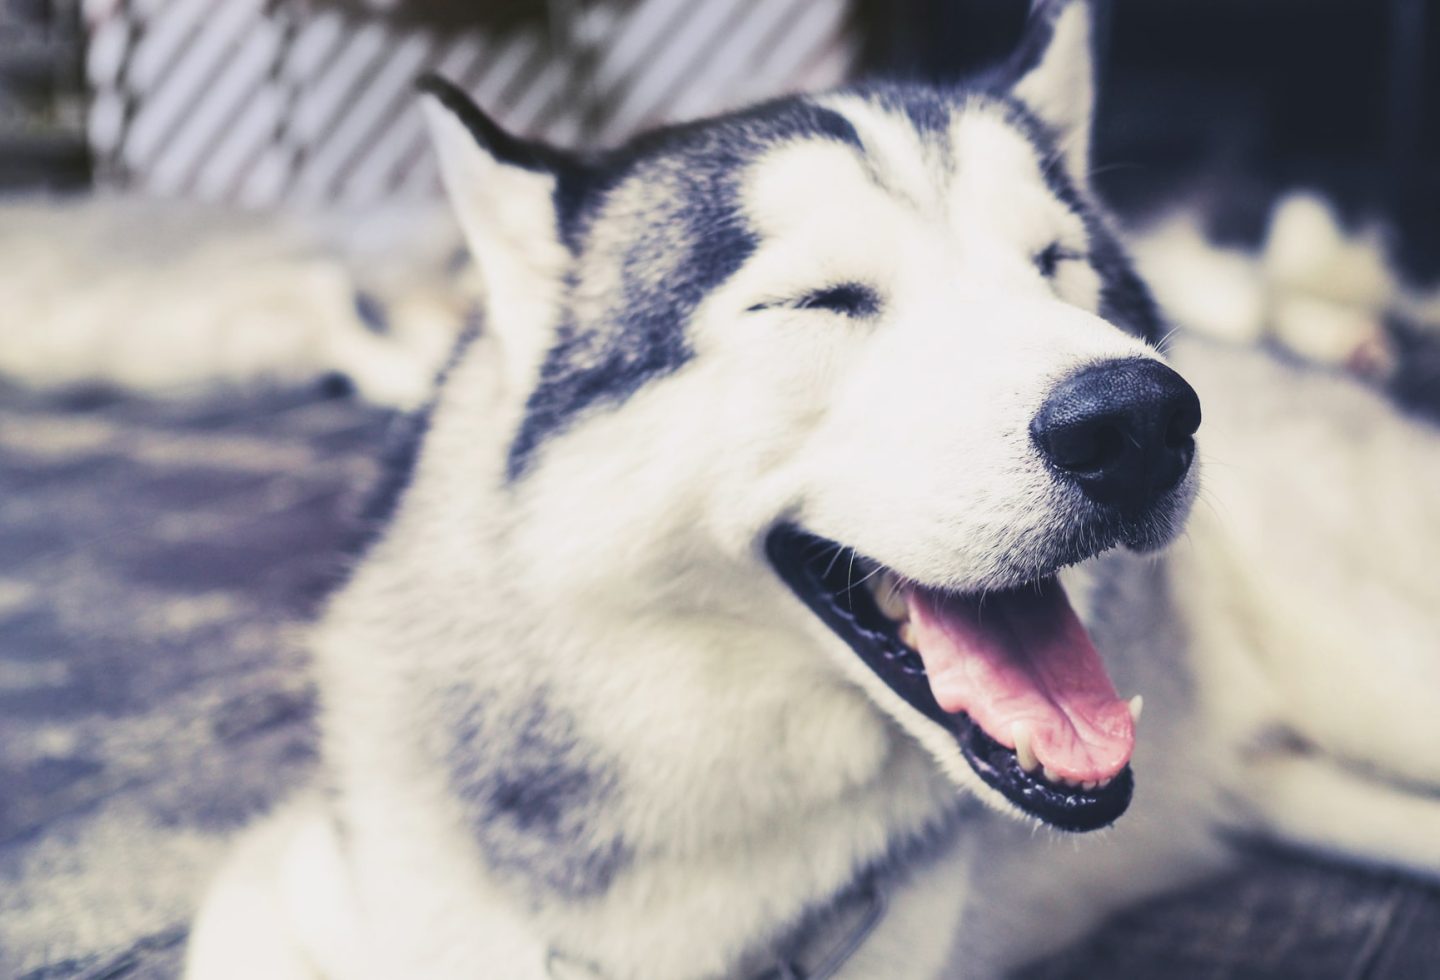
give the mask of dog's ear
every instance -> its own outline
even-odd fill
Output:
[[[1083,183],[1088,175],[1090,138],[1096,90],[1093,45],[1093,16],[1091,0],[1035,0],[1020,44],[1004,71],[1011,90],[1050,131],[1063,155],[1072,178]]]
[[[510,378],[523,383],[532,375],[552,340],[557,298],[560,294],[569,254],[562,241],[556,204],[558,183],[569,159],[557,150],[510,135],[481,111],[463,91],[439,76],[429,75],[419,81],[422,107],[439,160],[442,179],[485,285],[486,331],[499,341]]]

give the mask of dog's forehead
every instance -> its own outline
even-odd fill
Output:
[[[713,219],[736,206],[735,190],[748,168],[767,154],[800,141],[860,144],[853,126],[841,114],[808,99],[790,98],[758,106],[730,115],[646,133],[627,144],[594,159],[569,214],[562,216],[583,247],[585,238],[609,224],[622,223],[634,229],[638,218],[647,218],[652,222],[675,218],[678,212],[703,213]]]
[[[1003,196],[1011,225],[1022,224],[1039,197],[1045,207],[1080,214],[1083,210],[1061,167],[1048,135],[1019,104],[1003,95],[891,85],[856,87],[825,96],[788,98],[726,117],[648,134],[600,159],[574,205],[562,209],[563,227],[577,259],[575,281],[584,284],[571,298],[629,295],[625,305],[635,308],[636,292],[665,291],[671,312],[684,309],[736,271],[768,236],[878,198],[945,221],[975,224]]]
[[[770,149],[748,168],[743,186],[746,215],[760,232],[778,235],[811,222],[831,223],[836,212],[875,220],[882,212],[901,210],[937,226],[949,225],[958,231],[987,224],[1022,228],[1038,211],[1068,217],[1074,231],[1081,231],[1080,204],[1074,190],[1057,164],[1059,159],[1046,134],[1015,103],[999,98],[973,95],[960,97],[925,91],[901,94],[889,89],[881,94],[848,92],[821,98],[820,105],[839,114],[857,135],[850,142],[793,141]]]

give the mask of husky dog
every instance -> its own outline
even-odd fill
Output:
[[[1045,0],[1012,60],[960,90],[878,85],[779,101],[716,120],[657,131],[610,152],[574,157],[506,135],[449,85],[429,82],[425,105],[449,190],[485,280],[488,330],[456,354],[393,517],[330,607],[314,639],[324,703],[323,785],[248,834],[215,884],[192,934],[192,977],[944,977],[985,974],[1043,946],[1020,923],[1060,941],[1113,901],[1215,860],[1210,801],[1221,794],[1203,743],[1187,734],[1198,715],[1166,568],[1148,556],[1178,535],[1197,490],[1197,394],[1158,354],[1159,316],[1087,189],[1091,14],[1084,0]],[[1036,825],[1083,833],[1119,823],[1095,848],[1022,841]],[[1068,582],[1096,643],[1058,580],[1062,569],[1112,553]],[[1041,908],[1048,892],[1066,914],[1038,921],[1005,896]],[[1136,756],[1138,701],[1119,694],[1143,689],[1152,706]]]

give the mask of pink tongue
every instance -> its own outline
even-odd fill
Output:
[[[910,589],[907,599],[914,637],[938,705],[948,713],[964,712],[992,738],[1013,750],[1017,726],[1028,726],[1035,755],[1053,774],[1071,781],[1104,781],[1121,772],[1134,750],[1134,724],[1126,702],[1119,699],[1094,646],[1058,582],[1051,578],[1039,584],[977,598],[959,597],[921,588]]]

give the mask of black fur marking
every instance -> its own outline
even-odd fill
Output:
[[[642,136],[618,150],[592,158],[576,171],[560,176],[556,200],[564,240],[576,258],[568,286],[567,312],[527,405],[526,416],[510,447],[507,472],[511,482],[524,475],[539,446],[594,406],[621,402],[652,381],[677,371],[691,356],[684,328],[702,300],[739,268],[757,244],[741,213],[737,186],[747,165],[777,144],[800,139],[828,139],[860,147],[854,128],[839,114],[807,102],[791,100],[767,104],[720,120],[659,130]],[[619,255],[595,241],[610,226],[635,228]],[[620,289],[595,290],[591,281],[619,279]]]
[[[792,300],[778,300],[759,303],[748,308],[748,312],[759,312],[778,308],[801,309],[820,309],[851,317],[862,318],[874,316],[880,311],[881,301],[876,290],[862,283],[844,282],[819,288]]]
[[[480,146],[501,162],[533,171],[552,173],[570,167],[570,158],[562,152],[539,143],[520,139],[505,131],[479,109],[464,91],[440,75],[431,73],[417,79],[416,86],[421,93],[435,97],[465,128],[474,138]]]
[[[863,284],[850,282],[837,284],[815,291],[801,298],[795,305],[801,309],[823,309],[853,317],[870,317],[879,312],[880,298],[874,289]]]
[[[924,86],[872,82],[858,87],[857,93],[871,100],[887,111],[903,114],[921,136],[941,138],[948,149],[947,135],[956,111],[962,104],[953,91]]]
[[[1057,242],[1053,242],[1034,256],[1034,262],[1038,271],[1047,279],[1054,278],[1060,264],[1065,261],[1074,261],[1084,258],[1072,250],[1064,248]]]
[[[353,397],[356,393],[354,381],[345,373],[338,371],[328,371],[320,378],[316,387],[318,396],[325,399],[337,399]]]
[[[1159,345],[1163,341],[1162,331],[1163,317],[1148,288],[1135,271],[1128,255],[1102,219],[1095,214],[1086,218],[1090,242],[1090,261],[1102,280],[1100,314],[1103,318],[1154,345]]]
[[[572,719],[538,696],[519,710],[497,711],[492,704],[470,696],[453,725],[447,766],[451,785],[462,805],[467,824],[492,870],[569,899],[593,898],[604,893],[632,857],[622,838],[595,825],[596,818],[617,792],[618,776],[581,751]]]
[[[355,312],[362,325],[369,331],[378,335],[387,335],[390,331],[389,317],[385,305],[375,295],[363,290],[357,290],[353,297]]]
[[[863,145],[852,123],[842,115],[831,110],[812,105],[805,104],[810,113],[809,123],[813,128],[814,134],[847,144],[863,152]]]

